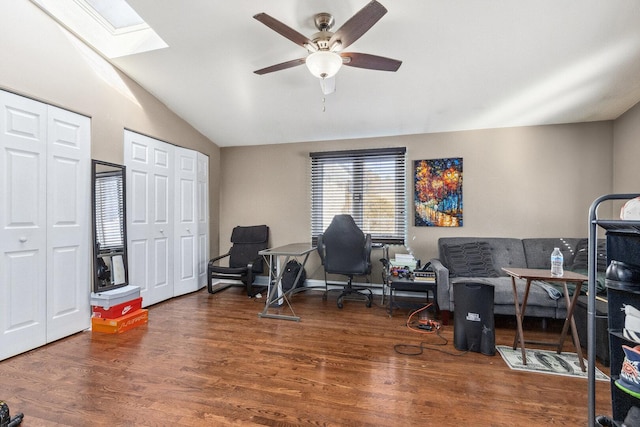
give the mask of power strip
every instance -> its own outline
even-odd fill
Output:
[[[428,319],[423,324],[422,319],[420,322],[417,326],[419,329],[428,331],[432,331],[440,329],[441,326],[439,322],[432,320]]]

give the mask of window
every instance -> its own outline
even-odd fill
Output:
[[[121,250],[124,246],[123,238],[124,220],[124,202],[122,172],[101,172],[96,174],[95,185],[95,208],[96,216],[95,220],[96,240],[100,246],[100,253],[106,253],[115,250]]]
[[[310,153],[311,161],[311,218],[312,242],[316,242],[318,234],[323,233],[336,214],[350,214],[364,233],[371,233],[373,242],[399,244],[404,243],[407,223],[406,210],[405,155],[406,150],[403,146],[397,148]]]

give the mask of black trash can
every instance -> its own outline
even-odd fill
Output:
[[[461,282],[453,284],[454,296],[454,347],[458,350],[479,352],[486,355],[495,355],[495,350],[494,307],[494,287],[487,284],[468,282]]]

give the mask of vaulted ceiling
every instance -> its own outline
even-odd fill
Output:
[[[336,92],[324,97],[318,81],[304,65],[264,75],[253,74],[254,70],[306,56],[306,50],[252,18],[262,11],[309,37],[317,31],[312,20],[317,12],[329,12],[335,17],[335,31],[370,0],[187,0],[128,0],[130,4],[170,47],[112,59],[113,63],[219,146],[254,145],[427,133],[474,129],[592,121],[615,119],[640,100],[640,2],[636,0],[379,0],[389,12],[347,50],[403,60],[401,68],[395,73],[343,66],[336,76]]]

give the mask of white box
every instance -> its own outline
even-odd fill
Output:
[[[123,287],[98,293],[91,293],[90,305],[101,307],[108,309],[113,306],[127,302],[136,299],[140,297],[140,287],[136,286],[128,285]]]
[[[415,261],[415,259],[413,255],[409,254],[404,254],[399,253],[395,254],[395,259],[399,262],[411,262]]]
[[[415,269],[417,264],[416,260],[406,261],[395,259],[394,259],[390,261],[391,268],[392,267],[398,267],[402,268],[404,267],[408,267],[411,272]]]

